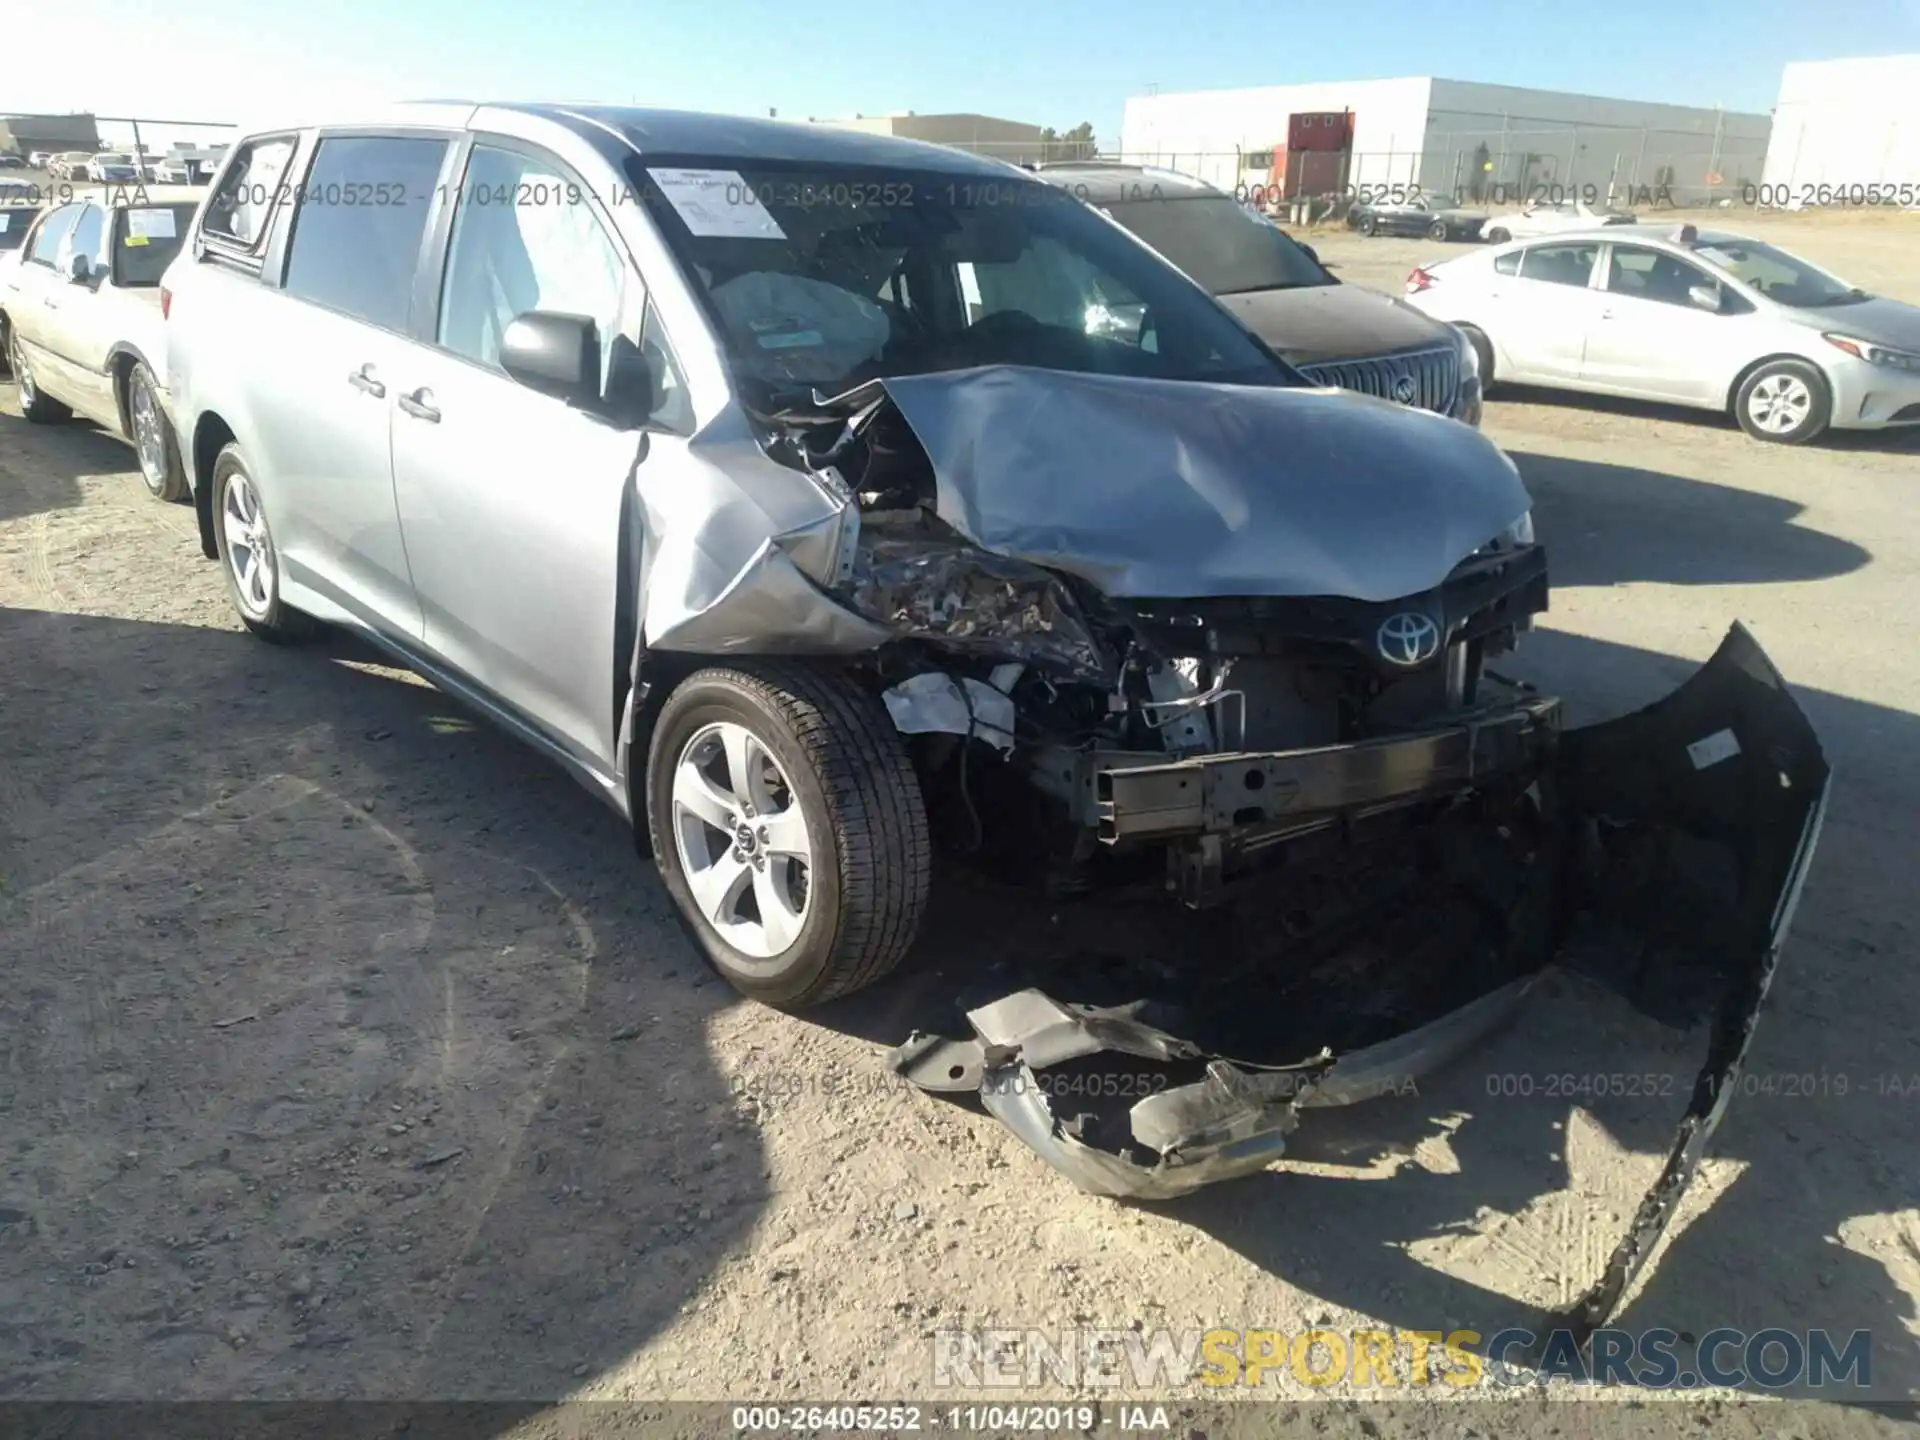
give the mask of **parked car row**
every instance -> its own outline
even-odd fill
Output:
[[[200,192],[112,187],[78,192],[69,203],[37,210],[0,208],[0,350],[15,381],[22,414],[29,421],[46,424],[79,413],[133,445],[148,489],[160,500],[179,500],[188,492],[167,405],[160,279],[184,241]]]
[[[1409,304],[1463,329],[1478,352],[1482,384],[1506,381],[1679,404],[1730,414],[1755,439],[1792,444],[1812,440],[1830,428],[1867,430],[1920,425],[1920,307],[1872,294],[1775,245],[1736,234],[1684,225],[1671,230],[1607,225],[1513,242],[1414,269],[1404,286]]]

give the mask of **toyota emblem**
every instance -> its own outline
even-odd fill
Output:
[[[1411,375],[1401,374],[1394,381],[1392,389],[1393,398],[1400,403],[1407,405],[1413,405],[1417,398],[1417,387],[1414,379]]]
[[[1376,646],[1382,658],[1393,665],[1410,668],[1425,663],[1436,654],[1440,646],[1440,629],[1431,618],[1418,612],[1399,612],[1389,617],[1380,625],[1376,634]]]

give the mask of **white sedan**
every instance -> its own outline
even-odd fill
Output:
[[[72,200],[37,214],[0,272],[0,344],[4,344],[24,419],[37,423],[59,422],[78,412],[134,446],[147,487],[157,499],[184,499],[187,483],[168,409],[160,277],[179,250],[200,199],[198,192],[116,186],[105,190],[76,192]]]
[[[1499,245],[1513,239],[1532,238],[1542,235],[1636,223],[1636,217],[1630,212],[1615,211],[1605,206],[1595,207],[1581,200],[1530,203],[1515,214],[1495,216],[1487,222],[1483,234],[1488,241]]]
[[[1477,351],[1483,385],[1512,382],[1674,403],[1730,413],[1751,437],[1782,443],[1805,443],[1828,429],[1873,429],[1920,425],[1920,307],[1870,294],[1767,242],[1686,225],[1670,232],[1617,226],[1507,244],[1414,269],[1405,285],[1407,301],[1429,315],[1461,327]]]

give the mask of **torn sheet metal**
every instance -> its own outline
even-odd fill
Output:
[[[1513,463],[1477,430],[1425,412],[1345,393],[1089,375],[1010,365],[885,379],[883,385],[926,451],[936,476],[938,516],[985,549],[1080,577],[1112,597],[1338,596],[1377,603],[1440,586],[1456,565],[1530,512],[1530,498]]]
[[[639,580],[645,642],[649,648],[719,654],[854,654],[874,649],[891,638],[891,631],[848,608],[824,588],[839,578],[841,558],[857,528],[854,500],[842,484],[780,465],[766,456],[737,412],[731,412],[692,440],[652,434],[632,477],[643,539]]]
[[[1800,895],[1823,821],[1830,774],[1817,735],[1750,633],[1735,624],[1711,661],[1675,692],[1639,713],[1563,733],[1545,788],[1557,795],[1557,833],[1568,842],[1544,859],[1555,874],[1579,850],[1573,839],[1604,826],[1617,848],[1637,836],[1641,853],[1667,854],[1681,839],[1729,856],[1730,913],[1712,922],[1707,945],[1690,936],[1613,936],[1598,978],[1621,989],[1644,1010],[1649,989],[1671,977],[1649,973],[1650,956],[1672,970],[1696,970],[1716,982],[1707,1055],[1667,1161],[1597,1283],[1551,1322],[1583,1336],[1608,1321],[1675,1214],[1733,1092]],[[977,1091],[988,1111],[1084,1190],[1103,1195],[1166,1199],[1264,1167],[1279,1156],[1305,1110],[1357,1102],[1393,1090],[1471,1047],[1518,1006],[1535,977],[1525,974],[1400,1036],[1337,1055],[1322,1053],[1285,1066],[1259,1066],[1210,1052],[1142,1019],[1146,1005],[1101,1008],[1064,1003],[1029,989],[967,1012],[975,1033],[968,1041],[915,1034],[893,1054],[893,1068],[929,1091]],[[1075,1081],[1075,1068],[1111,1055],[1137,1057],[1119,1105],[1087,1098],[1115,1091]],[[1660,885],[1644,894],[1637,914],[1654,924],[1685,911],[1695,896]],[[1618,904],[1603,886],[1586,891],[1587,907],[1616,923],[1637,907]],[[1593,970],[1570,943],[1559,951],[1562,962]],[[1572,932],[1565,908],[1554,922],[1563,940]],[[1663,878],[1678,888],[1688,879],[1675,871]]]
[[[1015,707],[1010,694],[972,677],[956,677],[940,672],[921,672],[882,693],[882,699],[896,728],[904,734],[947,733],[979,739],[1009,753],[1015,742]]]
[[[862,538],[847,592],[852,608],[882,626],[891,637],[933,640],[946,649],[997,659],[1014,659],[1067,676],[1104,682],[1114,667],[1061,580],[1032,564],[989,553],[962,542],[919,536],[887,536],[872,526]]]

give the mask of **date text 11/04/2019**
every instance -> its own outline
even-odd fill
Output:
[[[1920,1075],[1883,1072],[1856,1075],[1843,1071],[1768,1071],[1740,1070],[1724,1077],[1685,1075],[1664,1071],[1628,1072],[1490,1072],[1484,1077],[1485,1094],[1498,1098],[1586,1099],[1605,1098],[1667,1097],[1690,1092],[1697,1082],[1732,1095],[1811,1100],[1880,1099],[1920,1099]]]

